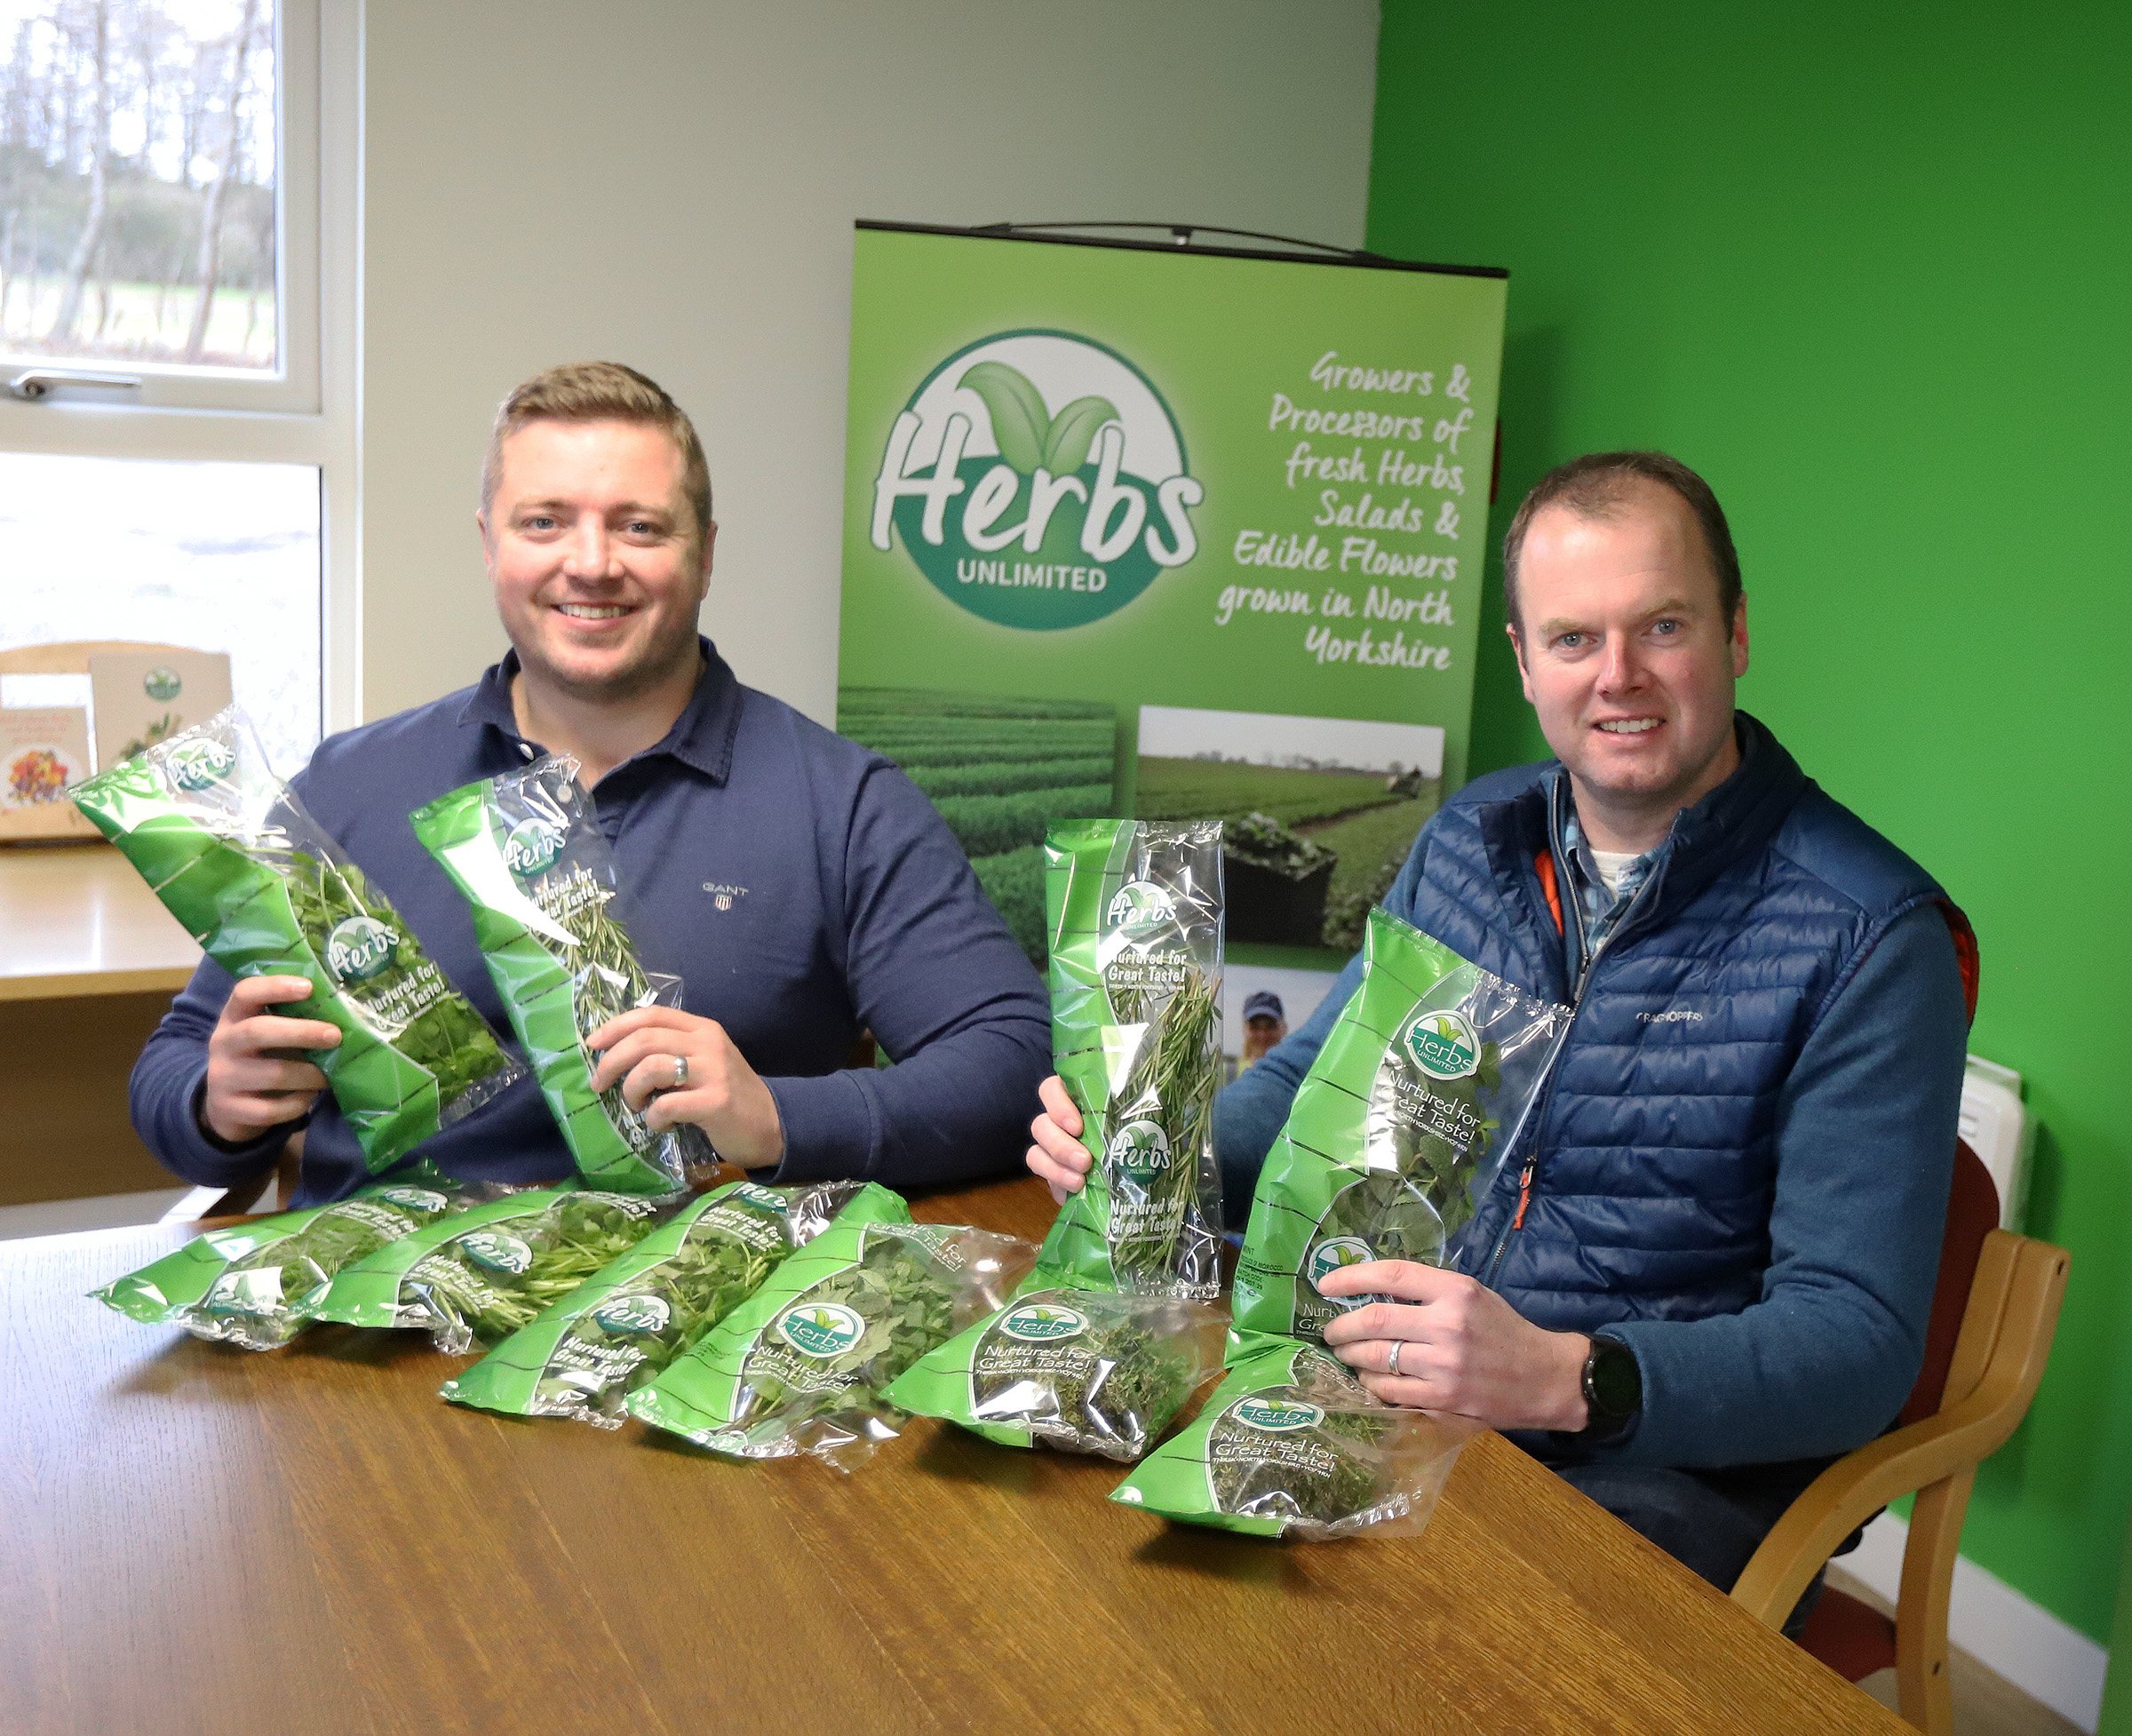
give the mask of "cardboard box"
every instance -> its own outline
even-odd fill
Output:
[[[95,717],[96,764],[99,770],[107,769],[155,743],[205,721],[232,703],[229,657],[219,652],[164,650],[160,652],[92,654],[88,659]]]

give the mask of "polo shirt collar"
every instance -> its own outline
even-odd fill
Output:
[[[658,754],[672,758],[722,784],[729,775],[741,708],[741,689],[736,677],[708,639],[699,635],[698,643],[705,664],[690,700],[664,738],[624,764]],[[511,685],[521,665],[514,648],[500,662],[489,667],[473,688],[457,720],[461,725],[483,725],[498,729],[512,744],[522,743],[511,699]]]

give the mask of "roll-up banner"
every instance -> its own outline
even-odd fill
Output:
[[[838,728],[895,760],[938,806],[1031,957],[1043,953],[1042,834],[1050,820],[1100,815],[1225,819],[1230,957],[1269,974],[1338,968],[1441,796],[1465,776],[1506,293],[1502,271],[859,224],[855,241]]]

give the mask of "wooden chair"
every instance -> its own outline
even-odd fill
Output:
[[[1895,1619],[1833,1589],[1826,1590],[1801,1641],[1805,1649],[1853,1682],[1888,1667],[1896,1668],[1901,1716],[1932,1736],[1952,1736],[1947,1627],[1953,1570],[1977,1465],[2008,1439],[2028,1409],[2045,1367],[2065,1285],[2070,1255],[2061,1247],[1996,1229],[1999,1204],[1990,1175],[1966,1143],[1960,1143],[1923,1368],[1895,1430],[1846,1456],[1822,1474],[1787,1510],[1744,1570],[1730,1596],[1766,1625],[1779,1626],[1834,1549],[1890,1501],[1915,1493]]]

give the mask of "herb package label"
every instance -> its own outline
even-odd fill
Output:
[[[394,1167],[418,1143],[477,1108],[521,1076],[472,1004],[456,991],[391,906],[270,771],[250,724],[234,705],[202,727],[171,738],[87,781],[74,792],[77,806],[126,857],[178,921],[231,976],[285,975],[308,979],[311,996],[275,1009],[281,1015],[330,1023],[344,1033],[338,1047],[306,1053],[320,1068],[373,1174]]]
[[[1227,1316],[1210,1303],[1055,1287],[1028,1293],[927,1356],[888,1388],[887,1401],[913,1413],[942,1417],[1005,1445],[1029,1447],[1039,1443],[1131,1462],[1148,1452],[1199,1385],[1220,1367]]]
[[[1110,1498],[1179,1520],[1253,1534],[1321,1541],[1355,1535],[1413,1535],[1424,1527],[1465,1440],[1480,1430],[1477,1422],[1381,1405],[1330,1351],[1299,1341],[1245,1334],[1232,1357],[1229,1374],[1191,1424],[1145,1461]]]
[[[685,1124],[657,1135],[624,1099],[620,1082],[598,1094],[590,1084],[598,1062],[583,1040],[607,1022],[634,1007],[680,1002],[680,980],[648,973],[615,907],[619,888],[611,850],[568,757],[552,756],[524,768],[459,788],[410,816],[418,836],[468,900],[484,960],[539,1081],[545,1100],[584,1176],[601,1188],[658,1194],[681,1187],[688,1168],[712,1159],[702,1129]]]
[[[434,1325],[422,1294],[411,1286],[413,1270],[425,1260],[469,1236],[518,1236],[518,1227],[537,1221],[561,1199],[579,1191],[575,1181],[545,1187],[513,1191],[464,1210],[449,1213],[342,1270],[322,1292],[313,1294],[303,1308],[314,1319],[361,1326],[409,1327]]]
[[[1232,1291],[1238,1330],[1320,1338],[1329,1318],[1375,1298],[1323,1296],[1317,1281],[1335,1268],[1382,1258],[1447,1264],[1453,1241],[1524,1134],[1524,1124],[1555,1038],[1568,1027],[1569,1009],[1533,999],[1380,909],[1370,913],[1363,980],[1311,1067],[1260,1173]]]
[[[1045,846],[1054,1066],[1086,1120],[1082,1139],[1094,1161],[1086,1183],[1062,1208],[1040,1254],[1038,1282],[1209,1301],[1218,1294],[1221,1202],[1212,1136],[1212,1103],[1221,1072],[1219,1004],[1222,938],[1221,824],[1090,820],[1054,826]]]
[[[795,1248],[807,1244],[838,1216],[855,1222],[908,1222],[908,1207],[899,1196],[876,1183],[834,1183],[771,1188],[741,1180],[704,1196],[442,1389],[444,1398],[505,1413],[574,1417],[604,1428],[620,1427],[627,1394],[653,1379],[752,1294]]]
[[[998,1306],[1034,1250],[1016,1238],[965,1227],[839,1221],[788,1259],[757,1292],[656,1380],[628,1396],[631,1413],[712,1450],[739,1458],[771,1458],[810,1452],[847,1469],[895,1434],[901,1414],[881,1398],[885,1388],[920,1357]]]

